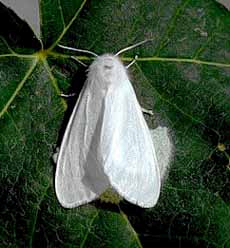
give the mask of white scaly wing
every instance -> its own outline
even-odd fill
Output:
[[[104,98],[102,91],[96,89],[97,84],[93,82],[88,81],[83,89],[74,109],[65,132],[58,157],[55,179],[55,188],[57,197],[60,203],[63,207],[70,208],[76,207],[89,202],[93,200],[106,190],[109,185],[109,181],[103,171],[101,159],[97,156],[98,140],[98,136],[100,136],[101,122],[103,111],[102,103]]]
[[[161,182],[164,182],[167,176],[171,160],[172,160],[173,152],[173,144],[171,140],[170,139],[169,130],[167,127],[163,127],[159,126],[155,129],[150,129],[150,131],[155,149],[156,151],[157,158],[159,162],[159,166],[160,172]]]
[[[129,80],[126,80],[106,96],[105,101],[105,106],[103,116],[103,127],[101,132],[100,149],[103,156],[103,165],[105,173],[109,178],[110,184],[117,190],[119,194],[132,203],[144,207],[153,207],[156,203],[159,197],[161,180],[155,151],[151,136],[135,94],[135,93]]]

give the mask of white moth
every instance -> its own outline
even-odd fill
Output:
[[[138,102],[133,88],[131,84],[125,67],[116,55],[105,54],[96,58],[89,68],[86,82],[72,113],[63,138],[58,157],[55,178],[55,188],[57,197],[60,203],[63,207],[70,208],[76,207],[89,202],[97,198],[110,187],[114,189],[123,197],[128,201],[141,207],[147,208],[152,207],[156,204],[160,194],[161,180],[159,165],[150,132],[143,115],[142,110]]]

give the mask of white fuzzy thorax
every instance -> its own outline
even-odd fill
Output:
[[[119,84],[123,84],[121,83],[129,80],[126,70],[126,69],[121,62],[119,58],[120,57],[114,57],[116,56],[110,54],[106,54],[96,58],[93,63],[89,66],[88,73],[87,81],[92,83],[93,84],[97,84],[94,86],[97,86],[99,90],[104,90],[109,88],[120,87]]]

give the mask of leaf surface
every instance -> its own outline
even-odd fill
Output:
[[[0,4],[1,23],[6,23],[0,31],[0,127],[1,224],[0,235],[3,247],[146,247],[150,244],[164,244],[191,247],[228,247],[230,238],[230,201],[229,188],[230,100],[230,48],[229,37],[230,19],[229,12],[214,1],[169,1],[165,0],[157,1],[117,1],[87,1],[41,0],[40,5],[40,16],[41,40],[37,40],[27,24],[7,8]],[[73,54],[57,47],[58,43],[78,48],[91,50],[99,54],[112,53],[146,38],[154,40],[121,55],[123,62],[128,63],[138,54],[138,62],[130,68],[130,77],[142,106],[148,109],[153,109],[155,118],[146,117],[150,127],[161,125],[167,126],[170,130],[175,149],[168,178],[165,182],[159,202],[155,208],[145,210],[124,202],[118,207],[98,202],[72,210],[62,209],[58,203],[54,191],[53,179],[55,167],[51,160],[55,146],[59,144],[69,115],[76,99],[67,101],[59,96],[61,92],[79,91],[85,76],[80,65],[69,59]],[[83,62],[89,64],[93,58],[77,53]]]

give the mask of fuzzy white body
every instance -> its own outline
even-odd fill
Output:
[[[123,197],[131,203],[144,207],[153,207],[159,198],[161,181],[159,167],[152,139],[134,91],[128,77],[124,66],[116,56],[106,54],[98,57],[89,67],[88,77],[73,111],[63,138],[58,158],[55,179],[55,186],[57,197],[63,207],[72,208],[84,204],[93,200],[103,193],[107,188],[111,186]]]

